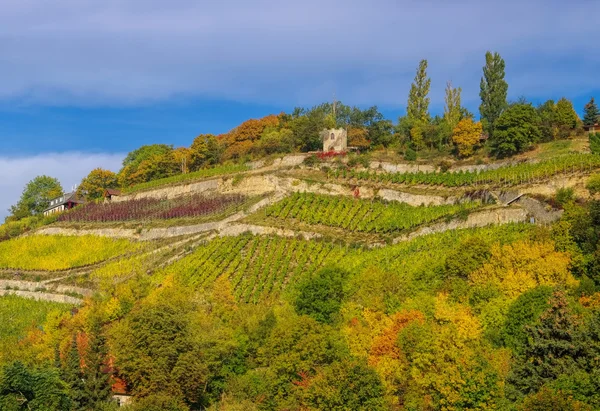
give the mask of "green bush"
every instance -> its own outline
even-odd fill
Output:
[[[404,156],[404,160],[409,161],[416,161],[417,159],[417,153],[414,149],[410,148],[407,148],[405,151]]]
[[[344,287],[346,278],[346,274],[343,270],[333,267],[326,267],[317,272],[314,276],[310,276],[306,278],[298,284],[298,294],[295,300],[294,305],[297,313],[311,316],[316,320],[323,323],[332,323],[339,312],[344,295]]]
[[[556,201],[559,205],[563,207],[568,204],[573,202],[575,198],[574,188],[567,187],[569,188],[561,188],[557,190],[555,197]]]
[[[587,190],[589,191],[590,195],[595,195],[595,194],[600,192],[600,174],[595,174],[591,176],[587,182],[586,187]]]
[[[590,149],[593,154],[600,154],[600,132],[595,132],[597,133],[590,133],[589,135],[589,139]]]

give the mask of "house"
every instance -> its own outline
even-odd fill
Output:
[[[347,143],[347,131],[342,128],[338,129],[330,129],[321,131],[321,136],[323,143],[323,152],[329,152],[333,151],[336,152],[344,152],[348,150]]]
[[[121,191],[116,189],[105,189],[104,194],[105,201],[112,201],[113,199],[113,197],[117,197],[121,195]]]
[[[85,201],[78,198],[76,192],[71,192],[54,199],[50,201],[49,207],[42,213],[46,216],[65,211],[71,209],[77,205],[85,203]]]
[[[596,124],[592,125],[584,125],[584,130],[588,132],[589,134],[596,133],[600,133],[600,124]]]

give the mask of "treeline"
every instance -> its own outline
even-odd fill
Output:
[[[443,114],[432,116],[429,110],[431,81],[427,73],[428,63],[425,59],[420,62],[408,96],[406,115],[400,117],[396,123],[384,117],[376,106],[365,109],[345,105],[341,103],[326,103],[310,108],[296,108],[292,112],[247,120],[227,133],[219,135],[201,134],[194,139],[189,147],[175,147],[165,144],[146,145],[130,152],[124,160],[122,168],[117,174],[99,167],[82,180],[77,192],[89,200],[100,199],[107,188],[126,188],[225,164],[239,163],[273,154],[314,151],[322,149],[321,130],[339,127],[347,128],[349,146],[365,151],[392,148],[408,160],[415,160],[426,151],[429,157],[452,154],[461,158],[472,156],[479,148],[495,157],[507,157],[527,150],[537,143],[569,138],[583,133],[584,127],[599,123],[600,112],[593,98],[585,105],[583,121],[579,118],[571,102],[564,97],[556,101],[549,100],[536,107],[522,97],[514,102],[508,102],[508,84],[505,79],[505,62],[498,53],[487,52],[480,84],[480,121],[461,104],[461,89],[448,82],[445,91],[445,105]],[[45,177],[29,184],[18,203],[10,209],[11,219],[16,220],[40,213],[50,200],[63,192],[58,181]],[[589,137],[599,142],[592,146],[600,146],[600,134]]]

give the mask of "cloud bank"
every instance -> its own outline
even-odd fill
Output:
[[[432,103],[441,103],[445,82],[449,80],[463,88],[465,101],[476,100],[485,50],[499,51],[507,61],[507,75],[513,96],[557,96],[600,87],[597,73],[600,68],[600,55],[596,52],[600,29],[590,18],[600,15],[600,2],[591,0],[504,0],[462,0],[450,2],[431,0],[306,0],[299,2],[273,0],[171,1],[153,0],[55,0],[51,2],[28,0],[3,1],[0,17],[0,44],[3,50],[0,68],[0,99],[47,104],[136,105],[189,96],[281,104],[309,104],[329,99],[334,91],[341,100],[358,104],[403,105],[418,62],[422,58],[429,59],[432,81]]]
[[[15,158],[0,157],[0,204],[0,224],[8,214],[8,208],[17,202],[26,184],[35,177],[39,175],[48,175],[59,179],[65,191],[70,191],[71,187],[78,184],[92,169],[99,167],[117,171],[120,167],[125,154],[97,154],[75,153],[50,153],[36,156]]]

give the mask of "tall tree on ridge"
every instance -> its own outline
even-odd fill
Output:
[[[445,95],[445,102],[444,117],[446,121],[449,125],[451,130],[453,130],[461,119],[461,88],[453,88],[451,82],[449,81],[446,88]]]
[[[486,64],[483,68],[483,76],[480,83],[480,90],[481,104],[479,108],[482,120],[485,125],[485,129],[492,138],[496,122],[502,113],[508,106],[507,99],[508,84],[505,80],[505,62],[497,52],[492,54],[489,50],[486,54]]]
[[[431,80],[427,75],[427,60],[424,59],[420,61],[414,81],[411,86],[409,94],[407,109],[407,116],[415,122],[420,122],[424,123],[428,121],[429,117],[429,113],[428,109],[430,100],[427,96],[430,90]]]
[[[600,112],[596,103],[593,96],[590,101],[585,105],[584,110],[584,117],[583,121],[584,125],[589,126],[596,124],[600,121]]]

